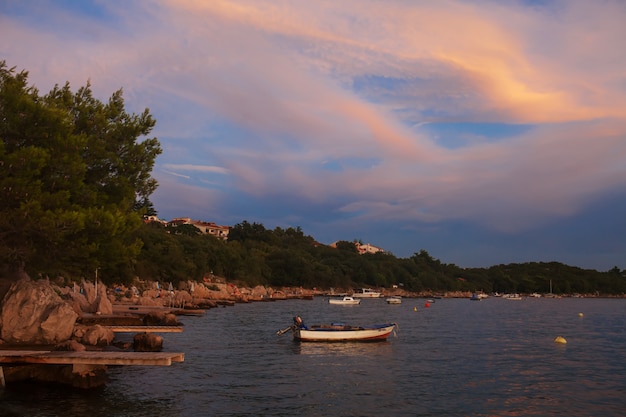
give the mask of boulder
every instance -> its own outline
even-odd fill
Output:
[[[91,326],[82,326],[78,325],[75,327],[73,336],[76,340],[85,345],[96,346],[107,346],[111,344],[115,337],[114,332],[110,329],[98,324]]]
[[[109,315],[113,313],[113,308],[112,303],[107,294],[106,286],[101,283],[98,286],[98,293],[96,294],[94,285],[88,282],[83,281],[80,286],[75,283],[71,289],[67,288],[61,288],[60,290],[63,294],[65,298],[69,299],[72,307],[76,313],[80,315],[83,313],[94,313],[98,314]]]
[[[259,285],[257,286],[256,286],[251,290],[249,295],[254,298],[261,298],[268,297],[269,295],[267,288],[263,286]]]
[[[181,305],[188,304],[192,303],[192,298],[190,294],[186,291],[182,290],[183,291],[177,291],[174,296],[174,301],[175,305]]]
[[[71,306],[62,300],[47,280],[33,281],[26,279],[21,279],[12,285],[3,300],[0,312],[2,327],[0,331],[0,337],[8,343],[17,344],[56,344],[67,341],[71,338],[74,326],[78,315]]]
[[[151,333],[143,332],[145,333],[135,334],[133,341],[133,348],[135,352],[157,352],[162,350],[163,344],[163,337]]]

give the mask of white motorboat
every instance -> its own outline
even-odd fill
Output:
[[[329,300],[329,304],[340,305],[356,305],[360,304],[361,300],[360,299],[356,299],[350,296],[345,296],[341,298],[330,298]]]
[[[402,302],[402,297],[400,296],[391,296],[387,298],[386,299],[385,301],[389,304],[401,304]]]
[[[372,289],[368,288],[360,288],[355,291],[352,296],[356,298],[379,298],[383,295],[381,293]]]

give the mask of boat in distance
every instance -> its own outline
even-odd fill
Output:
[[[385,299],[388,304],[401,304],[402,302],[402,297],[400,296],[391,296]]]
[[[345,296],[341,298],[330,298],[329,300],[329,304],[340,305],[356,305],[360,304],[361,300],[360,299],[356,299],[350,296]]]
[[[351,295],[355,298],[379,298],[383,295],[381,293],[372,289],[368,288],[359,288]]]
[[[341,323],[321,324],[308,326],[304,324],[302,320],[298,315],[293,318],[294,324],[284,329],[278,331],[276,335],[281,335],[291,330],[295,341],[304,342],[377,342],[386,341],[389,336],[397,327],[397,323],[391,323],[363,326],[352,326]]]

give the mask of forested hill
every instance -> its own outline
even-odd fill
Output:
[[[244,222],[232,227],[227,242],[201,233],[193,226],[166,227],[158,223],[149,223],[140,231],[144,245],[136,265],[138,276],[168,282],[190,279],[200,279],[204,276],[214,274],[246,285],[295,286],[323,288],[390,287],[397,285],[409,291],[466,291],[538,293],[548,293],[552,282],[552,292],[556,294],[583,294],[620,295],[626,293],[626,272],[616,267],[606,272],[587,270],[554,262],[534,262],[493,266],[488,268],[463,268],[434,259],[423,249],[408,258],[399,258],[387,253],[359,255],[353,242],[342,241],[334,248],[319,244],[313,237],[305,235],[300,228],[267,229],[261,224]]]

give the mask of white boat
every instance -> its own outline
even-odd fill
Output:
[[[517,293],[514,293],[510,294],[505,294],[501,297],[508,300],[522,300],[522,297]]]
[[[395,323],[390,323],[365,326],[352,326],[341,323],[337,323],[314,325],[309,326],[305,325],[300,317],[295,316],[293,325],[276,333],[280,335],[292,330],[294,340],[302,342],[368,342],[385,341],[397,326]]]
[[[329,304],[340,305],[356,305],[360,304],[361,300],[360,299],[356,299],[352,297],[348,296],[344,296],[343,298],[330,298],[329,300]]]
[[[402,300],[402,297],[400,296],[391,296],[387,298],[386,299],[385,301],[389,304],[401,304]]]
[[[357,289],[353,294],[352,296],[356,298],[379,298],[383,295],[381,293],[369,288],[360,288],[362,289]]]

